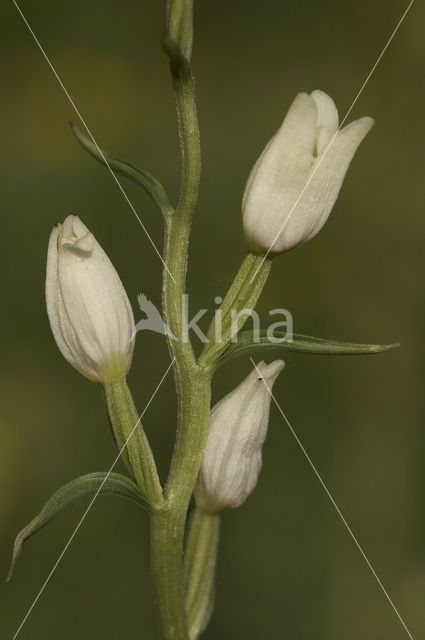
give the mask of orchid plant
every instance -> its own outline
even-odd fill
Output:
[[[69,216],[52,230],[48,250],[46,288],[47,309],[53,335],[63,356],[82,375],[103,386],[107,410],[117,447],[127,467],[127,475],[109,472],[89,474],[72,481],[55,493],[36,517],[16,537],[10,576],[25,541],[66,507],[100,492],[122,496],[143,506],[151,519],[152,574],[161,636],[164,640],[196,640],[207,626],[214,609],[214,581],[221,511],[240,506],[256,485],[261,466],[261,448],[267,433],[272,386],[285,365],[283,360],[257,363],[247,378],[210,410],[211,385],[215,369],[232,358],[270,351],[280,354],[289,351],[323,354],[369,354],[387,351],[396,345],[370,345],[345,343],[299,335],[272,341],[262,333],[257,340],[249,330],[242,331],[249,310],[254,309],[277,256],[313,238],[324,225],[337,198],[351,160],[374,120],[365,117],[339,129],[337,109],[332,99],[322,91],[297,94],[280,127],[257,160],[248,179],[242,203],[242,217],[248,252],[210,327],[202,353],[197,358],[192,347],[183,306],[190,227],[198,199],[201,164],[194,80],[191,67],[193,28],[193,0],[167,0],[167,31],[162,44],[169,61],[179,129],[182,171],[179,201],[174,208],[160,182],[148,173],[101,150],[74,125],[73,132],[84,149],[109,168],[141,185],[161,209],[165,228],[163,286],[163,314],[175,378],[178,406],[175,446],[167,481],[163,484],[158,475],[154,457],[125,379],[132,362],[135,328],[131,306],[119,276],[97,240],[77,216]]]

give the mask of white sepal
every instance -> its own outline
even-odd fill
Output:
[[[279,254],[307,241],[314,237],[324,225],[337,198],[349,165],[359,145],[372,126],[374,121],[368,117],[361,118],[338,130],[338,112],[332,99],[324,92],[315,89],[311,94],[301,93],[296,96],[280,128],[270,141],[255,164],[247,181],[242,205],[244,230],[248,246],[252,252],[263,254]]]
[[[207,512],[214,513],[228,507],[236,507],[243,503],[256,485],[262,462],[262,446],[267,433],[271,398],[271,389],[278,375],[286,364],[281,360],[277,360],[268,365],[261,361],[242,383],[215,405],[211,412],[207,442],[195,490],[195,498],[198,505]]]
[[[77,216],[68,216],[63,223],[55,226],[51,233],[48,250],[46,277],[46,304],[51,328],[57,344],[64,357],[83,375],[96,382],[112,382],[125,376],[130,368],[134,345],[134,318],[129,300],[119,277],[108,257],[94,237]]]

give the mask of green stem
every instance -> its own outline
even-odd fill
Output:
[[[154,459],[148,440],[144,431],[130,391],[124,377],[122,380],[104,385],[104,392],[107,409],[115,439],[119,450],[123,449],[123,458],[128,468],[132,474],[139,488],[146,497],[150,505],[154,508],[160,507],[164,502],[163,494]]]
[[[176,441],[169,475],[165,489],[166,505],[152,516],[152,563],[157,605],[162,635],[165,640],[189,640],[189,633],[184,594],[183,561],[184,533],[188,508],[202,459],[208,430],[213,354],[201,364],[196,361],[187,333],[187,321],[184,296],[190,226],[198,197],[201,165],[199,132],[193,80],[189,64],[191,54],[193,33],[193,0],[168,0],[167,9],[168,39],[164,39],[164,48],[169,56],[176,106],[182,167],[180,197],[175,213],[166,219],[166,231],[163,282],[163,302],[165,322],[170,332],[168,343],[174,366],[178,405],[178,419]],[[270,267],[269,261],[250,255],[244,263],[240,275],[228,295],[228,304],[232,306],[229,294],[242,303],[254,305],[266,280]],[[242,298],[236,294],[242,288]],[[194,532],[192,545],[196,546]]]
[[[193,0],[167,0],[167,26],[170,36],[178,43],[183,54],[190,61],[193,41]]]
[[[187,511],[202,459],[207,434],[210,403],[210,370],[198,367],[187,333],[187,319],[184,301],[187,255],[191,222],[198,198],[201,163],[199,133],[193,81],[188,65],[192,43],[192,0],[169,0],[167,8],[168,27],[170,36],[180,49],[186,60],[181,60],[178,55],[170,63],[176,106],[182,165],[181,187],[179,200],[175,213],[166,220],[165,261],[166,267],[163,274],[163,303],[165,320],[173,338],[168,336],[169,349],[173,358],[178,402],[178,420],[176,441],[169,475],[165,491],[166,503],[161,510],[153,514],[151,547],[153,576],[162,637],[167,640],[189,640],[185,605],[183,575],[183,545]],[[180,65],[184,65],[184,73],[179,73]]]
[[[188,619],[190,640],[195,640],[206,627],[212,614],[214,603],[214,580],[219,534],[220,515],[207,513],[198,507],[196,507],[191,518],[188,539],[186,547],[184,566],[184,577],[186,596],[186,606]]]
[[[163,273],[163,302],[165,321],[174,339],[168,336],[169,347],[174,363],[178,401],[178,419],[176,444],[165,493],[170,508],[187,509],[202,457],[208,423],[210,398],[210,372],[198,367],[187,331],[187,316],[184,297],[189,237],[192,218],[198,199],[201,165],[199,129],[192,74],[175,74],[171,65],[179,134],[182,169],[180,196],[175,213],[168,219],[166,227],[165,256],[166,267]],[[168,7],[169,33],[189,60],[191,48],[187,45],[191,40],[193,0],[170,0]]]
[[[204,367],[213,366],[220,355],[227,347],[232,339],[244,325],[249,315],[254,309],[267,280],[271,269],[271,260],[258,255],[249,253],[243,262],[220,308],[216,314],[207,334],[207,342],[199,359],[199,364]]]
[[[185,606],[182,572],[183,539],[186,513],[172,509],[166,508],[155,513],[151,520],[151,552],[152,574],[155,591],[155,601],[161,636],[165,640],[189,640]]]
[[[185,640],[189,639],[187,618],[184,599],[183,566],[182,562],[185,524],[187,511],[202,459],[208,428],[210,400],[210,375],[208,371],[197,369],[180,386],[179,425],[172,464],[166,488],[166,505],[152,516],[152,563],[157,605],[163,638],[170,640]]]

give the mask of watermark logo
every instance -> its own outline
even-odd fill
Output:
[[[238,328],[243,320],[252,321],[252,342],[259,342],[265,335],[269,342],[275,344],[293,341],[293,317],[290,311],[282,308],[276,308],[269,311],[268,315],[273,321],[265,329],[261,329],[260,317],[255,310],[247,308],[241,310],[231,309],[226,312],[230,314],[232,341],[238,343]],[[172,339],[178,339],[171,332],[156,305],[141,293],[138,297],[139,308],[145,316],[136,323],[134,336],[140,331],[152,331],[163,335],[167,335]],[[209,343],[209,339],[199,325],[200,320],[208,314],[209,308],[203,308],[198,311],[190,319],[189,306],[189,294],[183,294],[181,309],[182,309],[184,333],[181,340],[186,343],[190,340],[190,332],[196,335],[202,344]],[[218,307],[214,313],[214,338],[217,343],[222,342],[223,314],[222,308]],[[219,296],[214,299],[215,305],[221,305],[223,299]]]
[[[165,335],[172,335],[168,328],[156,306],[143,294],[138,294],[138,302],[140,310],[145,314],[146,318],[138,321],[135,327],[135,335],[140,331],[144,331],[146,330],[151,331]]]

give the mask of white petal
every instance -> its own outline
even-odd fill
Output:
[[[350,163],[359,145],[373,124],[373,119],[366,117],[352,123],[340,131],[317,159],[312,168],[308,181],[308,185],[303,187],[301,196],[286,225],[276,245],[283,250],[303,243],[313,238],[321,229],[329,216],[337,198]]]
[[[325,151],[327,146],[331,144],[332,138],[336,135],[330,133],[329,130],[324,127],[319,127],[316,132],[316,150],[315,157],[322,155]]]
[[[126,295],[119,279],[108,258],[97,243],[92,253],[87,257],[81,255],[79,249],[64,245],[59,252],[59,283],[66,311],[84,352],[92,360],[99,363],[102,367],[120,360],[123,346],[128,351],[131,337],[128,314],[123,319],[121,315],[125,309],[122,304],[126,299]]]
[[[313,99],[317,107],[318,112],[318,116],[316,124],[316,128],[322,127],[326,128],[332,135],[338,130],[338,112],[335,104],[332,98],[324,92],[320,90],[315,90],[310,94]]]
[[[86,226],[77,215],[71,215],[66,218],[65,222],[69,220],[70,220],[75,235],[79,238],[85,236],[88,232],[89,234],[89,230]]]
[[[305,193],[305,201],[308,207],[309,199],[313,199],[316,210],[315,219],[306,231],[305,241],[309,240],[317,234],[326,222],[338,196],[346,173],[358,147],[375,122],[369,117],[365,117],[351,123],[339,131],[329,146],[317,160],[317,168]]]
[[[271,140],[255,165],[247,182],[243,202],[243,223],[248,245],[253,252],[266,252],[273,242],[307,178],[311,166],[315,141],[315,129],[317,118],[317,108],[315,102],[308,94],[300,93],[295,98],[279,130]]]
[[[58,287],[58,269],[57,271],[58,239],[61,225],[56,225],[51,232],[48,247],[46,275],[46,285],[45,289],[47,310],[50,324],[55,340],[61,352],[68,361],[73,357],[64,338],[61,329],[60,315],[59,310]]]
[[[310,95],[299,94],[290,109],[281,128],[268,145],[255,166],[247,183],[243,204],[243,224],[248,246],[252,252],[272,255],[286,251],[312,238],[322,228],[336,200],[346,172],[356,150],[373,123],[372,118],[363,118],[338,131],[338,112],[332,99],[324,92],[315,89]]]

